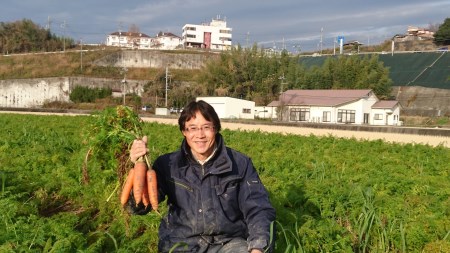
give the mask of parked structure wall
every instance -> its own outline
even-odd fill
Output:
[[[256,102],[245,100],[228,97],[197,97],[196,101],[202,100],[208,103],[213,107],[220,118],[225,119],[254,119],[255,103]]]

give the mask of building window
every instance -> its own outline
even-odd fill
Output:
[[[223,42],[226,41],[232,41],[232,39],[231,38],[221,37],[218,39]]]
[[[309,120],[309,118],[310,110],[307,108],[292,108],[290,111],[290,121],[305,121]]]
[[[220,30],[219,33],[227,34],[231,34],[231,31],[229,30]]]
[[[355,123],[355,110],[344,110],[340,109],[339,111],[338,109],[338,117],[337,122],[342,123]]]
[[[251,113],[251,109],[249,109],[243,108],[242,112],[246,114],[250,114]]]
[[[383,115],[381,114],[374,114],[374,119],[377,120],[383,120]]]
[[[196,31],[196,27],[186,27],[186,30],[195,31]]]
[[[189,34],[188,33],[186,37],[189,38],[196,38],[196,35]]]
[[[322,121],[325,122],[330,122],[331,120],[331,112],[329,111],[324,111],[323,113],[323,117]]]

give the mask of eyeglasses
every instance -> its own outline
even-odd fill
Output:
[[[213,131],[214,130],[214,126],[212,125],[204,125],[200,127],[194,126],[190,126],[184,129],[191,134],[194,134],[200,132],[198,131],[203,131],[205,133],[209,133]]]

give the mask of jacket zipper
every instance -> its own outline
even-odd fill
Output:
[[[186,189],[187,190],[191,192],[193,192],[192,188],[182,183],[178,182],[174,180],[170,180],[174,182],[173,183],[181,187]]]

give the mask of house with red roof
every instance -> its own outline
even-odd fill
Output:
[[[350,90],[288,90],[284,92],[279,96],[279,100],[271,102],[267,107],[277,107],[277,116],[279,120],[290,122],[307,122],[324,123],[347,124],[388,125],[400,125],[400,104],[396,101],[380,101],[371,89],[354,89]]]

